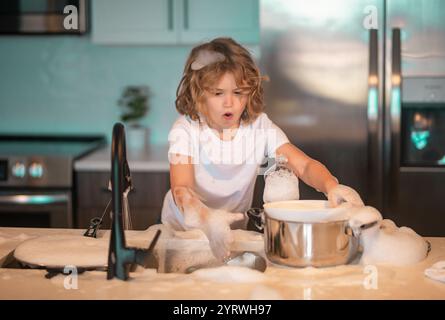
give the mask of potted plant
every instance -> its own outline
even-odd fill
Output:
[[[149,103],[150,91],[148,86],[127,86],[124,91],[118,103],[122,110],[121,121],[127,124],[127,143],[130,148],[135,149],[140,149],[145,147],[147,142],[148,129],[140,122],[149,111]]]

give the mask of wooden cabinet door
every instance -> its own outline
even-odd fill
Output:
[[[133,229],[138,230],[144,230],[153,224],[159,223],[163,202],[165,195],[170,188],[169,176],[169,172],[135,172],[131,174],[134,189],[128,194],[128,198],[133,224]],[[75,197],[76,205],[76,214],[75,219],[77,228],[87,228],[92,218],[101,216],[111,199],[111,193],[107,188],[110,175],[108,172],[77,172],[75,177],[76,185],[76,193]],[[101,228],[110,228],[110,219],[107,215]],[[111,202],[109,209],[111,211]]]
[[[146,230],[150,226],[156,224],[161,223],[161,212],[162,208],[158,207],[144,207],[146,208],[130,207],[130,214],[132,218],[132,230]],[[91,220],[96,217],[101,217],[102,213],[104,212],[105,208],[101,207],[96,207],[84,208],[80,207],[77,211],[76,220],[75,222],[76,228],[85,229],[85,230],[89,227]],[[100,229],[111,229],[111,218],[108,209],[108,213],[104,217]]]

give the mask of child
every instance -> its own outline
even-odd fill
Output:
[[[193,48],[186,63],[183,76],[177,90],[176,108],[181,115],[169,133],[169,154],[171,189],[165,196],[162,212],[162,223],[175,230],[201,229],[207,236],[213,253],[220,261],[228,257],[232,240],[230,229],[231,224],[240,223],[244,220],[244,213],[251,207],[255,182],[260,164],[264,162],[265,156],[274,157],[281,155],[288,159],[288,167],[307,184],[324,193],[333,207],[344,201],[357,206],[364,205],[360,197],[352,188],[340,184],[321,163],[309,157],[296,147],[290,143],[283,131],[272,122],[263,111],[264,107],[262,82],[263,78],[248,51],[238,43],[229,38],[218,38]]]

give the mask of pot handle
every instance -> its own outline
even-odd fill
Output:
[[[358,227],[351,227],[349,224],[346,229],[346,234],[356,236],[354,237],[359,237],[363,231],[372,227],[373,227],[378,224],[379,221],[375,221],[370,223],[364,224]]]
[[[254,231],[263,232],[264,230],[264,210],[260,208],[250,208],[246,213],[249,220],[248,221],[248,228],[249,226],[251,227],[247,229],[257,229]]]
[[[348,234],[352,232],[353,236],[359,237],[363,231],[373,227],[377,225],[383,219],[379,211],[373,207],[367,206],[357,207],[351,209],[353,211],[349,219],[348,224],[348,228],[347,232]]]

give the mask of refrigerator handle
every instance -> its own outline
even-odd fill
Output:
[[[392,31],[391,79],[390,81],[391,85],[390,95],[389,113],[389,144],[390,148],[389,171],[389,178],[390,178],[388,191],[389,195],[389,206],[391,211],[394,211],[397,206],[399,189],[400,150],[401,118],[402,80],[401,67],[401,32],[399,28],[394,28]]]
[[[382,198],[381,194],[382,180],[382,154],[380,144],[381,144],[382,128],[381,110],[379,100],[379,86],[378,41],[378,29],[369,29],[369,62],[368,85],[367,115],[368,155],[368,169],[370,180],[366,199],[369,204],[378,208],[382,208]]]

